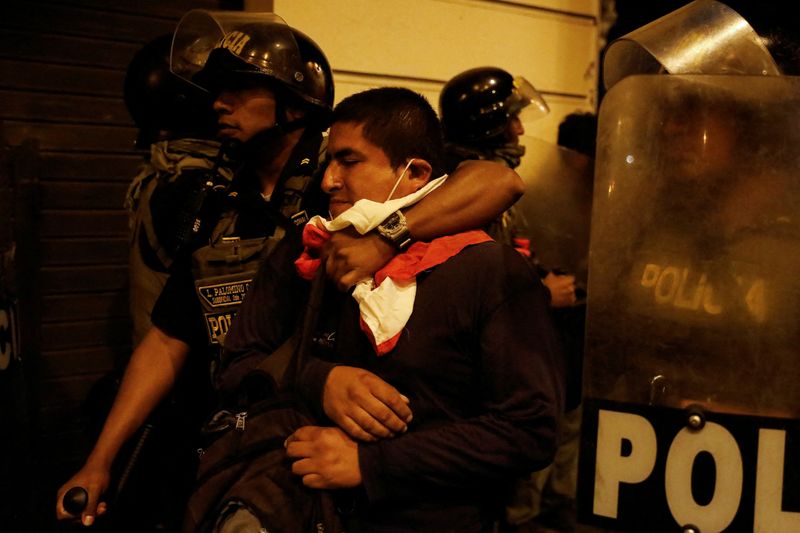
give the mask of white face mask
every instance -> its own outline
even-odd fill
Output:
[[[400,182],[412,164],[415,160],[413,157],[407,164],[402,172],[396,181],[392,189],[384,203],[389,201],[392,197],[398,186]]]

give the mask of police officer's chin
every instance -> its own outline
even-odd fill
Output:
[[[258,131],[244,138],[244,134],[240,132],[239,140],[248,146],[263,148],[265,146],[273,143],[284,135],[284,132],[282,127],[277,124]]]
[[[282,134],[281,128],[277,127],[271,127],[253,134],[248,135],[240,129],[235,127],[228,131],[218,131],[218,139],[223,143],[236,145],[236,158],[242,161],[254,159],[269,158],[275,155],[276,150],[280,150],[281,144],[278,140]]]
[[[217,138],[221,141],[231,140],[233,139],[237,140],[241,142],[245,142],[245,139],[242,139],[243,132],[235,125],[227,123],[219,123],[217,126]]]

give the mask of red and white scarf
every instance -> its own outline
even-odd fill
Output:
[[[403,253],[397,255],[371,278],[363,280],[356,284],[352,294],[359,305],[362,330],[366,333],[379,356],[389,353],[395,346],[413,310],[416,291],[416,276],[421,272],[439,265],[468,246],[492,240],[484,231],[475,230],[439,238],[429,242],[416,242]],[[332,221],[317,217],[312,218],[304,229],[303,238],[305,250],[295,264],[299,275],[310,280],[321,264],[318,252],[332,233],[352,225],[362,235],[373,229],[389,215],[398,209],[413,204],[440,185],[447,176],[442,176],[411,195],[384,203],[361,200]]]

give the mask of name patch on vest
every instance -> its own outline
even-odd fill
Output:
[[[241,304],[252,283],[252,278],[246,280],[242,280],[207,286],[198,287],[198,292],[204,301],[211,307],[222,307]]]
[[[306,211],[303,210],[291,216],[291,221],[297,226],[305,225],[310,219]]]

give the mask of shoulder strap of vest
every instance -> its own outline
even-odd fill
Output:
[[[271,376],[277,384],[281,384],[286,374],[287,369],[298,345],[298,335],[293,335],[273,352],[267,356],[262,357],[261,361],[254,370],[263,372]]]
[[[296,225],[302,225],[310,218],[305,212],[307,192],[313,185],[316,172],[324,157],[325,145],[322,134],[318,131],[313,129],[306,129],[284,168],[282,175],[272,196],[272,204],[276,206],[281,215]]]
[[[233,235],[236,221],[238,215],[235,209],[227,209],[221,216],[214,229],[210,238],[210,243],[217,243],[221,238]]]

